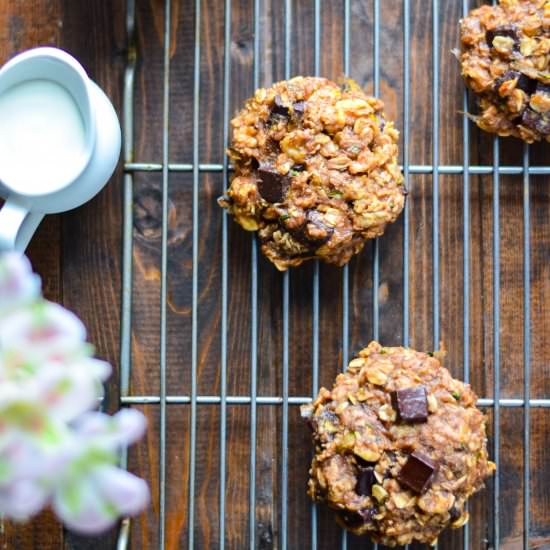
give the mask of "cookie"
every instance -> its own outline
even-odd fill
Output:
[[[485,5],[472,11],[461,22],[461,41],[462,51],[460,55],[462,74],[468,87],[477,95],[481,113],[470,116],[481,129],[503,136],[512,136],[520,138],[529,143],[542,140],[550,141],[550,2],[546,0],[502,0],[495,6]]]
[[[312,429],[315,452],[311,467],[308,492],[312,499],[336,509],[339,524],[357,535],[368,534],[376,542],[391,546],[408,544],[412,542],[433,543],[446,526],[459,527],[469,521],[464,505],[471,495],[483,487],[484,481],[496,468],[488,459],[485,416],[476,408],[477,397],[469,386],[453,378],[436,357],[404,347],[382,347],[379,343],[373,342],[351,361],[346,372],[338,376],[332,390],[322,388],[313,404],[302,406],[302,414]]]
[[[244,229],[257,232],[263,253],[281,272],[314,257],[341,267],[362,249],[366,240],[382,235],[386,226],[397,218],[404,206],[405,190],[397,159],[398,132],[384,118],[382,101],[366,95],[355,82],[347,80],[341,87],[325,78],[298,77],[258,90],[232,121],[232,143],[227,153],[234,164],[234,175],[227,193],[218,201]]]

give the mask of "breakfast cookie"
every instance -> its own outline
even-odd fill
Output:
[[[347,372],[338,375],[332,390],[322,388],[313,404],[302,406],[302,413],[312,429],[315,452],[311,467],[308,493],[316,501],[325,503],[337,511],[337,517],[342,526],[358,535],[369,534],[374,541],[390,546],[409,544],[414,541],[432,544],[446,526],[459,527],[468,522],[468,513],[464,509],[465,501],[483,486],[484,481],[496,468],[488,459],[484,416],[476,407],[477,397],[469,386],[453,378],[435,356],[401,347],[384,347],[373,341],[349,363]]]
[[[274,84],[271,88],[260,88],[232,121],[233,135],[228,154],[234,165],[235,172],[228,191],[219,201],[245,230],[258,232],[263,253],[281,272],[314,257],[342,266],[363,248],[366,240],[382,235],[387,224],[395,221],[404,206],[405,190],[397,159],[398,133],[391,122],[385,122],[381,100],[366,95],[355,82],[347,80],[341,87],[325,78],[297,77]]]
[[[501,0],[497,6],[485,5],[472,11],[461,22],[461,50],[460,58],[463,76],[467,85],[478,97],[481,114],[470,116],[481,129],[503,136],[515,136],[529,143],[541,140],[550,141],[550,0]]]

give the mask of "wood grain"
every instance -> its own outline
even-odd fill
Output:
[[[439,174],[439,222],[433,242],[433,174],[412,174],[409,179],[409,334],[412,347],[434,349],[434,299],[439,301],[441,343],[448,352],[446,362],[455,377],[464,377],[466,367],[473,387],[481,397],[494,397],[495,382],[493,292],[493,176],[471,174],[469,195],[465,198],[463,174]],[[249,548],[249,488],[255,483],[254,534],[257,549],[280,548],[282,543],[282,406],[257,405],[257,446],[250,444],[251,412],[249,405],[228,405],[225,426],[218,404],[198,404],[195,419],[188,404],[168,404],[166,432],[166,547],[175,549],[189,546],[189,444],[193,425],[197,436],[193,537],[195,549],[220,548],[220,432],[225,429],[225,548]],[[261,86],[285,77],[285,2],[261,0],[258,23],[259,59],[254,59],[254,0],[231,0],[229,96],[223,97],[225,6],[222,0],[200,0],[200,52],[195,49],[196,2],[174,0],[171,7],[169,161],[192,164],[196,147],[200,163],[222,164],[224,101],[231,116],[254,90],[255,62]],[[193,228],[198,226],[196,379],[198,395],[219,396],[221,387],[224,215],[214,201],[226,186],[221,172],[171,173],[168,184],[168,238],[166,376],[168,395],[189,396],[192,382],[193,288]],[[119,350],[121,270],[121,169],[103,194],[78,211],[45,220],[29,251],[36,270],[43,276],[47,296],[70,307],[84,319],[99,353],[117,367]],[[75,53],[120,109],[126,47],[124,2],[0,0],[0,55],[3,61],[18,50],[42,43],[58,44]],[[410,163],[414,165],[432,165],[435,138],[441,165],[464,164],[462,116],[463,88],[458,64],[449,52],[457,44],[462,2],[440,0],[438,17],[439,135],[433,135],[432,3],[410,0]],[[142,172],[134,176],[132,395],[159,396],[162,178],[159,172]],[[500,223],[500,362],[498,369],[501,397],[523,398],[523,188],[520,176],[501,176],[498,188]],[[354,353],[374,338],[373,295],[380,301],[379,336],[389,346],[403,342],[404,221],[402,216],[379,241],[379,288],[373,288],[373,243],[349,264],[349,352]],[[138,59],[134,102],[135,162],[162,161],[163,0],[136,0]],[[550,312],[550,188],[547,176],[530,176],[531,398],[550,397]],[[227,393],[234,396],[250,395],[252,359],[252,237],[227,219]],[[257,395],[281,396],[283,384],[283,277],[259,256],[257,267]],[[523,409],[502,407],[500,415],[501,549],[514,550],[522,548],[523,512]],[[289,395],[308,396],[313,393],[313,265],[307,265],[289,273]],[[288,548],[310,548],[312,508],[304,492],[311,448],[296,405],[289,406]],[[323,265],[319,268],[319,385],[330,385],[342,366],[344,305],[342,300],[343,270]],[[159,534],[160,410],[157,404],[141,406],[149,421],[148,435],[130,451],[129,468],[149,480],[153,505],[132,523],[131,548],[156,548]],[[380,90],[388,115],[403,129],[403,1],[380,1]],[[550,546],[549,453],[545,439],[550,426],[549,408],[531,410],[530,469],[530,548],[542,549]],[[4,523],[0,536],[0,548],[114,548],[116,531],[96,540],[70,537],[47,512],[23,528]],[[370,92],[374,91],[373,0],[350,0],[350,74]],[[320,74],[335,79],[344,74],[344,1],[320,1]],[[290,73],[314,73],[314,0],[292,0]],[[477,550],[493,548],[492,483],[472,500],[468,547]],[[493,138],[469,125],[470,165],[493,165]],[[341,536],[329,510],[317,508],[317,548],[337,549]],[[499,140],[500,164],[522,166],[523,145],[513,140]],[[464,200],[470,207],[470,271],[464,280]],[[439,549],[463,549],[463,532],[444,533]],[[548,165],[547,146],[538,144],[528,150],[532,166]],[[433,247],[440,253],[440,296],[433,296]],[[470,348],[464,349],[464,292],[468,289]],[[108,389],[108,409],[117,409],[118,381],[115,373]],[[194,98],[194,53],[200,53],[200,94]],[[365,540],[349,537],[348,548],[370,548]],[[195,100],[199,110],[197,133],[192,126]],[[193,221],[193,193],[196,185],[198,217]],[[250,480],[250,459],[256,462],[256,478]],[[493,411],[488,407],[489,431],[493,436]]]

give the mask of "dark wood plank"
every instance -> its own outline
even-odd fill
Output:
[[[79,209],[62,215],[62,257],[63,304],[80,317],[88,328],[88,339],[95,344],[97,355],[114,365],[114,372],[106,387],[104,406],[107,411],[116,411],[119,406],[119,383],[117,375],[117,367],[119,359],[120,308],[112,305],[118,303],[121,295],[121,264],[120,260],[122,207],[121,192],[122,171],[119,167],[104,190],[91,201]],[[60,46],[78,58],[89,75],[109,96],[117,111],[121,113],[122,99],[122,82],[120,77],[126,63],[125,8],[123,4],[104,1],[87,4],[76,4],[68,0],[64,0],[62,4],[63,24]],[[105,548],[114,548],[118,529],[114,528],[107,534],[97,537],[83,537],[67,532],[65,538],[65,549]]]
[[[170,182],[170,232],[168,372],[169,392],[188,394],[190,379],[192,234],[191,203],[192,177],[172,175]],[[491,397],[494,378],[492,299],[492,178],[471,176],[470,362],[471,380],[478,394]],[[203,175],[199,182],[199,309],[198,313],[199,393],[213,396],[219,392],[221,269],[221,216],[213,200],[224,184],[218,176]],[[456,377],[463,374],[463,189],[461,176],[439,176],[440,221],[439,225],[441,340],[448,352],[447,364]],[[410,179],[410,335],[412,345],[422,349],[433,349],[432,224],[432,176],[414,174]],[[154,231],[137,231],[135,259],[138,274],[134,296],[138,312],[134,324],[136,353],[133,392],[157,393],[159,225]],[[250,265],[251,237],[230,223],[228,228],[229,250],[228,388],[231,395],[247,395],[250,382]],[[199,134],[200,161],[218,163],[222,160],[223,9],[220,3],[202,2]],[[521,232],[501,231],[501,396],[519,396],[522,389],[522,285]],[[411,130],[409,151],[411,164],[432,163],[432,60],[431,7],[415,1],[411,5]],[[258,431],[255,523],[258,546],[268,548],[280,545],[281,410],[277,407],[258,407]],[[137,12],[143,51],[137,97],[139,112],[136,150],[143,160],[160,159],[160,101],[161,17],[159,6],[143,1]],[[216,406],[199,406],[194,538],[198,546],[216,547],[219,534],[219,414]],[[457,41],[457,21],[462,11],[457,2],[440,4],[440,163],[462,165],[462,88],[458,65],[448,53]],[[171,107],[171,161],[192,161],[193,6],[184,11],[174,7]],[[226,546],[247,546],[249,470],[249,409],[229,406],[227,426]],[[280,395],[282,384],[282,277],[259,258],[258,391],[260,395]],[[292,396],[311,393],[311,358],[312,266],[306,266],[290,274],[290,386]],[[189,420],[187,406],[169,407],[169,454],[182,468],[169,470],[167,537],[171,544],[187,545]],[[403,224],[401,219],[380,242],[380,336],[394,345],[402,340],[402,268]],[[321,265],[321,351],[320,382],[328,386],[342,365],[342,271]],[[381,56],[381,91],[388,115],[400,124],[402,109],[402,4],[397,1],[382,3]],[[253,4],[244,0],[232,2],[230,113],[234,112],[252,91],[253,51]],[[303,493],[309,449],[296,409],[291,407],[289,429],[291,445],[289,543],[309,545],[310,507]],[[372,244],[350,264],[350,348],[359,349],[372,337]],[[284,4],[265,1],[261,6],[259,81],[266,85],[284,76]],[[351,1],[351,74],[370,90],[373,86],[373,1]],[[343,73],[343,3],[324,3],[321,16],[321,74],[336,78]],[[313,2],[293,2],[291,74],[313,71]],[[541,265],[547,228],[535,195],[546,201],[546,189],[541,182],[534,190],[532,238],[536,240],[533,277],[534,334],[544,334],[539,324],[547,317],[539,307],[548,291]],[[491,533],[491,490],[481,493],[472,503],[471,541],[474,548]],[[137,203],[147,221],[158,220],[160,177],[155,175],[139,176]],[[515,178],[501,178],[501,220],[504,227],[521,219],[521,191]],[[521,502],[521,458],[503,458],[501,474],[502,497],[507,501]],[[501,412],[501,434],[515,433],[502,442],[501,455],[521,447],[521,417],[508,410]],[[492,164],[492,138],[470,127],[471,164]],[[511,544],[521,531],[521,505],[503,511],[501,527],[504,544]],[[341,536],[329,513],[319,509],[319,546],[333,549]],[[157,515],[149,513],[136,535],[136,545],[158,529]],[[512,143],[501,143],[502,163],[520,163],[522,158]],[[462,534],[457,531],[442,538],[443,548],[462,548]],[[156,484],[156,462],[149,464],[142,458],[138,467]],[[534,365],[547,352],[541,338],[534,340]],[[534,490],[537,505],[544,519],[549,513]],[[533,147],[532,161],[541,163],[540,147]],[[535,486],[546,476],[533,467]],[[156,422],[149,436],[152,442],[159,438]],[[535,437],[533,460],[539,465]],[[365,544],[350,537],[351,547]],[[156,198],[140,199],[154,192]]]
[[[60,218],[47,219],[29,251],[36,268],[44,277],[47,296],[63,302],[85,319],[100,355],[117,364],[120,287],[120,170],[107,190],[83,209]],[[77,7],[74,2],[6,1],[0,16],[0,53],[4,59],[21,48],[45,42],[63,45],[82,59],[91,74],[119,104],[125,57],[124,5],[105,1]],[[227,435],[225,547],[249,547],[249,463],[252,452],[256,458],[255,533],[258,548],[278,548],[281,543],[281,406],[257,406],[257,449],[250,448],[250,408],[242,405],[228,405]],[[135,175],[132,395],[159,395],[160,285],[162,179],[158,172]],[[167,351],[167,388],[170,395],[189,395],[191,385],[193,180],[191,173],[169,175]],[[493,182],[491,176],[470,176],[470,380],[478,395],[493,398],[495,367],[493,356]],[[198,390],[201,395],[220,394],[222,213],[214,202],[225,186],[220,173],[199,176],[198,323]],[[501,397],[523,397],[523,335],[522,176],[505,176],[500,181],[501,248],[500,375]],[[380,302],[380,339],[393,346],[403,338],[403,218],[380,241],[380,283],[373,290],[372,243],[350,263],[349,352],[365,347],[373,335],[372,308],[374,290]],[[463,176],[442,174],[439,179],[440,326],[442,343],[448,351],[446,363],[455,376],[463,376],[464,351],[463,338]],[[136,162],[162,161],[163,1],[138,0],[136,19],[139,55],[134,111]],[[550,271],[549,178],[531,177],[531,397],[548,398],[550,391],[548,332],[550,328]],[[410,176],[409,311],[411,344],[420,349],[433,349],[432,175]],[[228,394],[247,395],[250,390],[251,346],[251,237],[228,220]],[[219,0],[202,0],[199,141],[200,163],[223,162],[223,103],[224,3]],[[172,2],[170,162],[191,163],[193,158],[194,2]],[[432,15],[430,2],[412,1],[411,6],[411,105],[409,157],[411,164],[432,164]],[[218,405],[198,405],[194,537],[196,549],[219,547],[219,474],[221,417]],[[458,65],[448,51],[457,44],[461,2],[440,1],[439,69],[440,83],[440,163],[462,165],[462,86]],[[190,406],[167,406],[166,541],[170,549],[188,546]],[[262,257],[258,260],[258,396],[282,395],[282,277]],[[509,550],[521,548],[523,474],[522,409],[501,409],[501,546]],[[291,396],[312,394],[312,266],[305,266],[290,273],[289,383]],[[289,548],[310,546],[311,507],[305,493],[310,446],[296,406],[289,407]],[[130,452],[130,468],[149,480],[153,499],[151,508],[132,523],[132,548],[155,547],[159,531],[159,407],[142,407],[149,420],[148,436]],[[402,1],[381,2],[381,93],[389,117],[402,127],[403,77]],[[342,365],[342,269],[320,266],[320,384],[329,385]],[[547,409],[534,409],[531,424],[531,547],[546,548],[550,534],[550,506],[545,489],[550,481],[545,437],[550,421]],[[230,116],[253,91],[253,0],[233,0],[231,14]],[[284,2],[261,1],[259,75],[262,86],[284,78]],[[350,75],[373,92],[373,0],[351,0]],[[321,2],[321,75],[336,79],[343,74],[343,2]],[[313,73],[313,0],[292,1],[291,74]],[[45,532],[55,549],[61,544],[61,530],[47,514],[24,528],[7,527],[0,540],[7,547],[30,549]],[[492,482],[471,503],[470,548],[481,548],[492,535]],[[470,125],[470,164],[493,164],[493,139]],[[322,507],[318,511],[318,548],[336,548],[341,534],[329,512]],[[512,140],[500,140],[501,163],[521,165],[523,148]],[[444,534],[440,549],[462,549],[462,532]],[[535,145],[529,152],[533,165],[548,164],[545,145]],[[116,407],[117,375],[109,389],[109,408]],[[349,548],[367,548],[365,541],[350,537]],[[67,547],[94,544],[71,538]],[[113,534],[100,542],[102,548],[113,544]],[[491,438],[493,416],[488,409]]]

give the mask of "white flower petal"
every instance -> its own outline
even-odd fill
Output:
[[[107,434],[113,430],[110,429],[112,422],[112,417],[104,413],[92,411],[80,415],[72,424],[76,434],[85,441],[90,439],[90,438]]]
[[[140,512],[146,507],[149,502],[149,491],[146,483],[141,479],[130,473],[125,470],[111,466],[105,466],[98,469],[94,475],[96,482],[99,491],[106,500],[114,506],[120,516],[134,515]]]
[[[53,507],[55,512],[70,529],[85,534],[95,534],[104,531],[116,522],[117,518],[115,511],[106,506],[101,496],[90,478],[84,478],[67,483],[54,492]]]
[[[14,355],[16,359],[23,363],[27,362],[62,361],[86,349],[84,344],[86,335],[84,324],[73,314],[59,305],[43,301],[40,305],[24,308],[10,314],[2,319],[0,323],[0,347],[6,355]]]
[[[91,357],[91,347],[85,342],[86,332],[83,324],[77,317],[60,306],[44,301],[40,295],[40,280],[32,271],[29,262],[17,254],[0,255],[0,514],[12,519],[27,519],[51,501],[56,512],[69,528],[84,533],[97,533],[111,526],[120,516],[138,513],[149,502],[149,491],[144,481],[114,466],[118,450],[139,438],[145,429],[145,417],[135,410],[123,410],[113,417],[93,411],[103,391],[102,382],[110,376],[111,368],[108,364]]]
[[[48,499],[48,494],[44,488],[38,483],[32,480],[23,479],[8,486],[0,488],[0,515],[5,515],[16,520],[25,520],[37,513],[44,507]]]
[[[14,307],[23,305],[31,302],[40,296],[40,288],[41,286],[39,277],[33,273],[29,262],[27,258],[17,253],[5,253],[0,256],[0,313],[5,313]]]
[[[84,368],[64,368],[58,369],[42,370],[34,381],[41,386],[36,390],[52,418],[60,420],[70,421],[90,409],[95,407],[102,394],[102,387],[98,380],[88,374]]]
[[[89,440],[93,437],[95,445],[100,445],[104,448],[109,448],[114,450],[137,440],[143,435],[146,427],[146,421],[143,414],[133,409],[123,409],[114,415],[110,416],[99,412],[89,412],[82,415],[73,423],[73,426],[83,441]]]
[[[78,361],[76,366],[86,371],[89,377],[92,377],[98,380],[104,381],[108,379],[111,374],[112,370],[111,365],[108,363],[99,359],[86,357]],[[73,368],[73,365],[69,365],[69,368]]]
[[[119,410],[113,417],[117,424],[125,445],[128,445],[140,439],[146,431],[147,423],[145,416],[140,412],[134,409],[127,408]]]
[[[12,438],[11,442],[0,450],[0,458],[9,465],[9,470],[8,479],[12,482],[24,479],[37,478],[43,477],[47,467],[45,458],[39,448],[31,441],[27,438],[21,437],[16,438]]]

